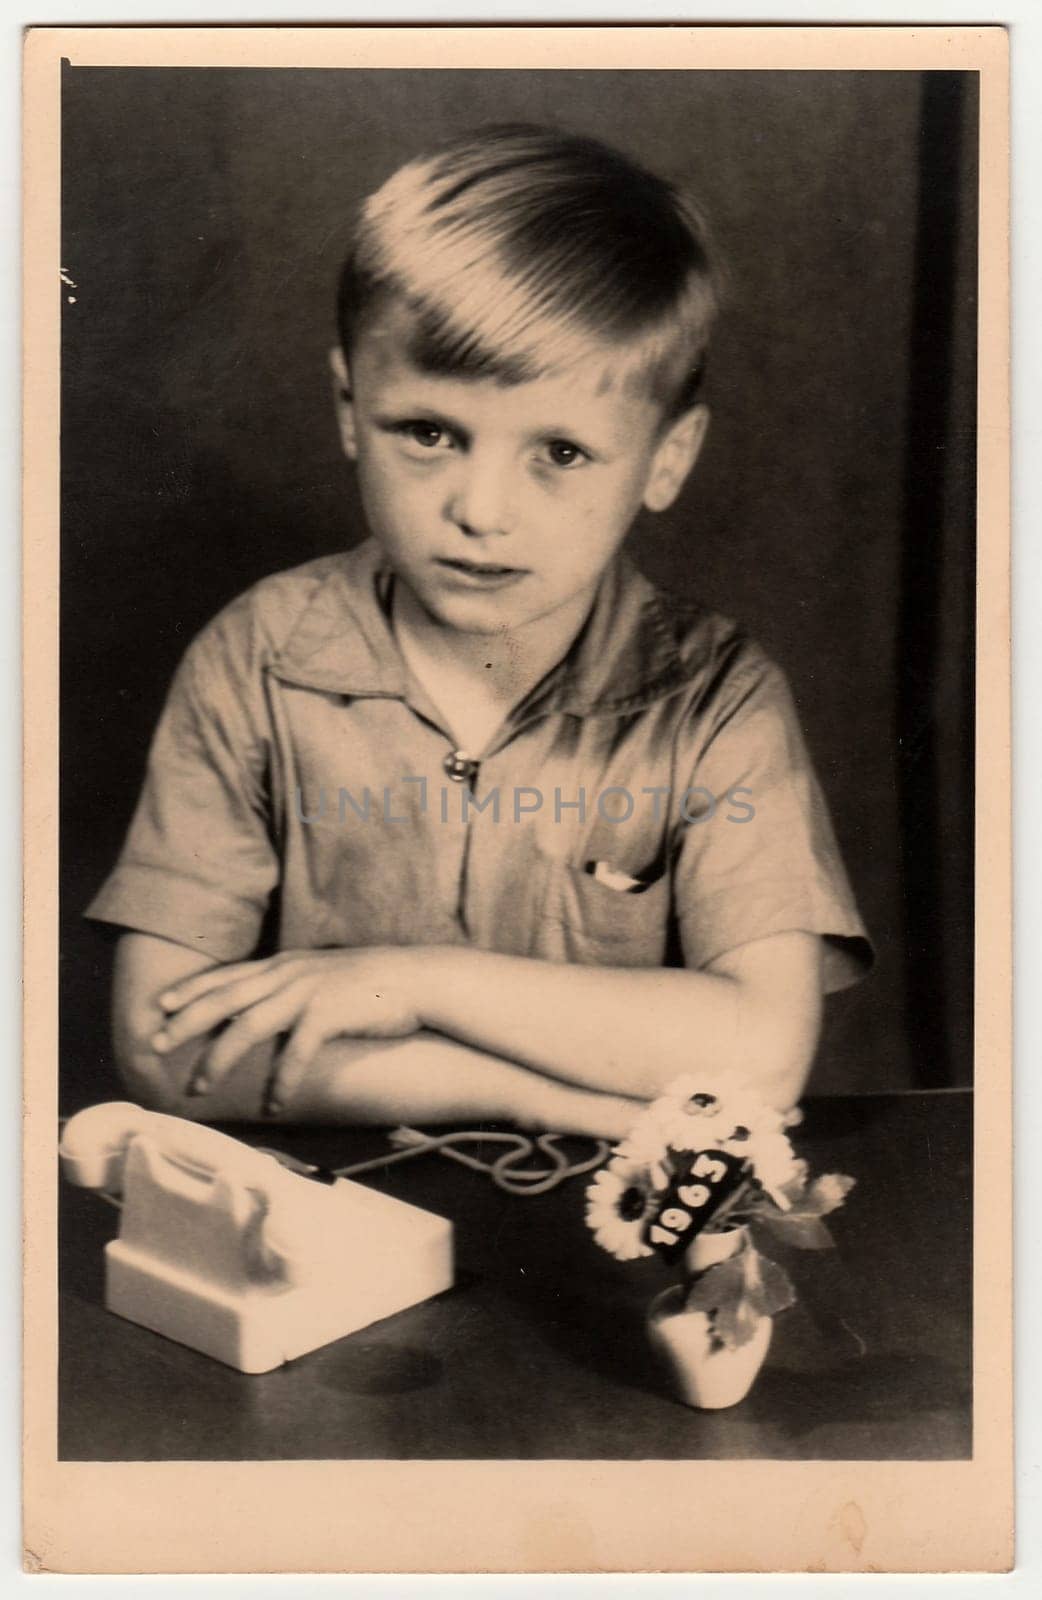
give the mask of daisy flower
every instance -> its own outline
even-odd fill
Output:
[[[748,1150],[754,1174],[761,1186],[782,1210],[789,1209],[790,1202],[784,1192],[787,1186],[805,1181],[807,1172],[806,1162],[796,1157],[788,1139],[782,1132],[758,1133]]]
[[[667,1143],[659,1126],[645,1113],[639,1115],[629,1135],[614,1150],[615,1157],[627,1163],[644,1169],[647,1181],[654,1190],[664,1191],[674,1175],[670,1164]]]
[[[702,1076],[684,1075],[671,1083],[660,1097],[637,1120],[642,1148],[655,1139],[660,1146],[679,1151],[699,1151],[714,1147],[727,1149],[741,1155],[751,1155],[754,1142],[762,1136],[780,1133],[784,1114],[764,1104],[753,1092],[716,1083]]]
[[[647,1164],[631,1155],[620,1152],[603,1168],[597,1172],[587,1189],[586,1219],[598,1245],[619,1260],[626,1261],[652,1255],[652,1249],[643,1239],[644,1224],[657,1213],[658,1199],[654,1183]]]

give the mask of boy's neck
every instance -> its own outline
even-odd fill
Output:
[[[452,629],[430,616],[406,584],[398,580],[393,587],[392,628],[408,668],[447,719],[460,747],[478,754],[508,714],[546,674],[564,658],[589,614],[594,593],[585,591],[552,612],[518,628],[490,633],[470,633]]]

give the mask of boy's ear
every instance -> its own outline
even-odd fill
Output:
[[[334,385],[334,402],[342,448],[346,456],[353,460],[357,458],[357,447],[356,426],[349,369],[342,348],[338,345],[331,349],[329,359]]]
[[[709,411],[705,405],[696,405],[675,420],[667,430],[655,450],[644,491],[643,505],[651,511],[664,511],[674,502],[696,462],[703,446],[709,422]]]

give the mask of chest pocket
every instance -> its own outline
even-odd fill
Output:
[[[590,872],[561,861],[550,862],[537,935],[538,955],[545,959],[587,964],[653,968],[664,964],[671,907],[669,872],[637,890],[614,888],[600,881]]]

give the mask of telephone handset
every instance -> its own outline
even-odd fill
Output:
[[[130,1102],[111,1102],[94,1106],[74,1115],[65,1126],[59,1147],[59,1157],[64,1177],[76,1185],[117,1195],[122,1193],[124,1162],[133,1139],[145,1136],[154,1142],[166,1159],[190,1174],[209,1179],[220,1173],[263,1187],[266,1180],[285,1171],[273,1156],[254,1149],[209,1126],[150,1110]]]
[[[208,1126],[120,1101],[84,1109],[67,1122],[58,1148],[62,1172],[71,1183],[122,1197],[120,1237],[106,1245],[106,1303],[109,1309],[248,1372],[262,1372],[450,1287],[453,1279],[451,1226],[446,1220],[344,1178],[328,1187],[289,1171],[278,1160]]]

